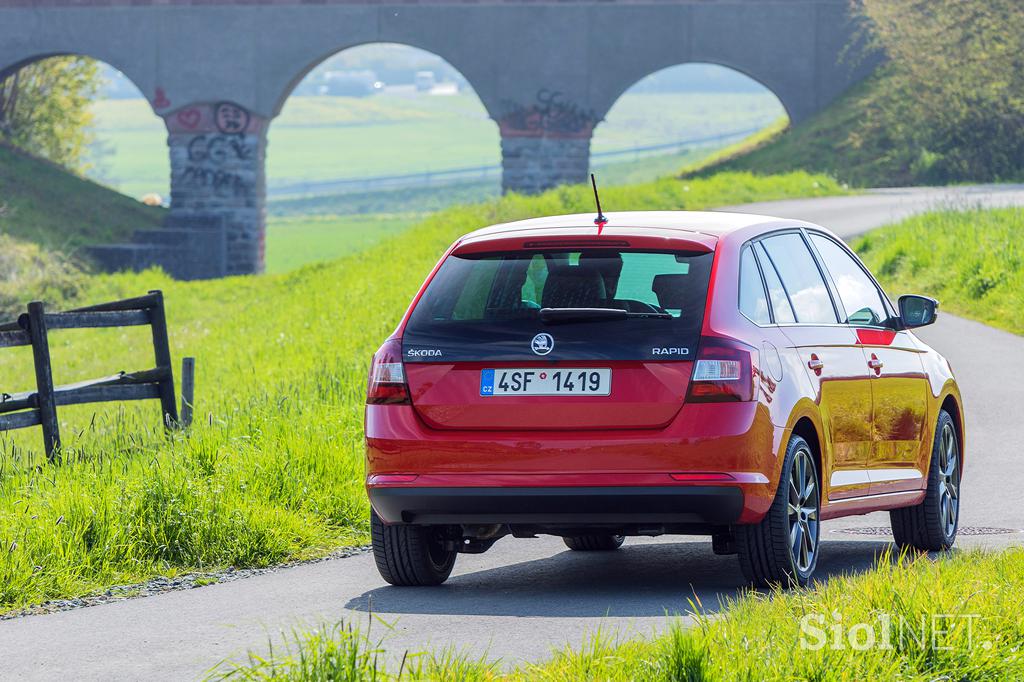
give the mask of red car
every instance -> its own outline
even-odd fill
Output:
[[[614,213],[598,226],[589,215],[551,217],[494,226],[468,234],[449,247],[393,333],[372,358],[365,419],[367,477],[373,550],[382,577],[394,585],[433,585],[447,580],[458,553],[482,553],[504,536],[558,535],[575,551],[615,550],[627,535],[709,534],[716,554],[737,554],[745,576],[755,584],[805,585],[818,560],[821,520],[889,509],[896,543],[924,550],[946,550],[957,536],[964,435],[962,400],[949,363],[909,330],[935,321],[936,300],[905,295],[894,305],[857,257],[833,233],[810,223],[744,214],[673,212]]]

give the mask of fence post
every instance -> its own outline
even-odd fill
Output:
[[[45,450],[49,462],[55,462],[61,443],[57,416],[47,331],[45,323],[43,302],[35,301],[28,304],[27,324],[32,347],[37,390],[39,417],[43,433]]]
[[[174,389],[173,371],[163,297],[161,291],[154,290],[149,292],[156,297],[156,305],[150,312],[150,317],[156,367],[167,371],[167,377],[159,383],[160,399],[165,429],[174,428],[178,422],[177,400]]]
[[[182,366],[181,385],[182,397],[180,417],[181,427],[186,428],[190,427],[193,419],[195,362],[195,357],[185,357],[182,361]]]

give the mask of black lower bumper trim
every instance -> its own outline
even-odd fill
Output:
[[[738,519],[743,509],[743,492],[736,486],[634,486],[630,487],[377,487],[369,489],[371,504],[386,523],[443,524],[538,524],[690,523],[731,524]]]

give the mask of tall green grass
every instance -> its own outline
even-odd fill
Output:
[[[160,429],[157,405],[83,406],[63,410],[64,466],[45,467],[37,429],[0,438],[0,609],[84,593],[103,586],[202,567],[267,565],[290,558],[321,555],[338,546],[365,541],[368,509],[362,489],[362,420],[367,362],[379,343],[391,332],[425,275],[456,236],[487,224],[539,215],[593,210],[587,187],[566,187],[532,198],[511,195],[492,202],[442,211],[410,229],[345,258],[283,274],[186,283],[172,281],[156,271],[85,279],[79,301],[102,301],[160,288],[166,293],[173,354],[197,357],[197,421],[189,437],[166,438]],[[842,190],[829,178],[798,173],[774,178],[735,173],[687,183],[669,180],[609,190],[602,197],[606,210],[698,208],[763,199],[838,193]],[[151,345],[144,328],[53,333],[51,343],[57,381],[63,383],[152,366]],[[0,391],[13,392],[33,386],[30,356],[21,348],[0,353]]]
[[[854,243],[855,249],[892,294],[923,293],[939,298],[942,309],[1020,334],[1024,334],[1024,318],[1020,314],[1024,307],[1024,208],[988,209],[961,207],[966,210],[944,210],[913,217],[898,224],[871,232]]]
[[[387,640],[376,641],[354,629],[338,626],[296,636],[282,649],[216,670],[215,677],[245,680],[477,680],[518,682],[523,680],[684,681],[813,680],[817,681],[890,680],[925,681],[948,680],[1015,680],[1024,678],[1024,620],[1020,616],[1024,601],[1019,589],[1024,580],[1024,551],[1018,548],[995,554],[967,552],[934,561],[924,554],[913,559],[882,554],[876,567],[864,573],[835,577],[811,589],[767,594],[753,592],[726,602],[717,617],[702,615],[704,605],[693,603],[694,623],[689,627],[677,620],[659,637],[620,642],[600,634],[582,647],[559,650],[548,660],[506,672],[492,662],[463,657],[449,651],[406,654],[398,665],[386,656]]]

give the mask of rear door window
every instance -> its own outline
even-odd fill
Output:
[[[800,234],[794,232],[768,237],[761,241],[781,280],[793,309],[797,322],[809,324],[834,324],[838,322],[829,292],[821,273],[807,245]]]
[[[751,247],[747,246],[742,252],[740,267],[739,306],[742,313],[749,319],[759,325],[766,325],[771,323],[771,319],[764,287],[760,272]]]
[[[436,361],[535,357],[529,343],[536,334],[549,333],[555,340],[554,350],[545,359],[597,357],[626,360],[665,359],[689,359],[695,351],[704,312],[713,253],[597,249],[593,250],[551,250],[475,255],[450,255],[433,278],[413,312],[405,330],[404,344],[408,349],[440,351],[441,356],[431,353],[406,357]],[[626,312],[620,319],[584,319],[545,323],[541,318],[541,308],[569,310],[600,308]]]
[[[845,316],[844,322],[853,325],[879,326],[884,324],[889,317],[878,288],[857,261],[838,244],[829,238],[818,234],[811,234],[811,239],[818,251],[826,268],[835,284]]]
[[[786,291],[771,260],[760,243],[755,245],[757,258],[761,264],[767,287],[775,321],[778,324],[796,323],[796,319]]]

